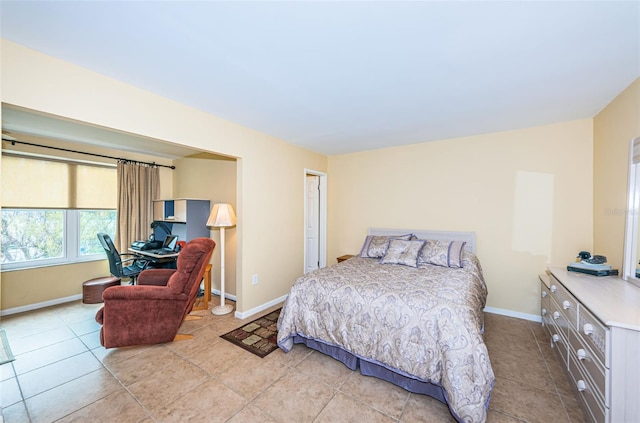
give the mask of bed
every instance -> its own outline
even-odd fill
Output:
[[[278,322],[278,346],[288,353],[296,342],[334,357],[353,370],[359,369],[362,374],[387,380],[411,392],[429,395],[448,405],[453,417],[460,422],[484,422],[495,378],[483,338],[483,313],[487,292],[480,264],[475,254],[475,233],[386,229],[370,229],[359,255],[335,265],[319,269],[302,276],[294,283],[284,304]]]

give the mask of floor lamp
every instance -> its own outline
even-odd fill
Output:
[[[221,229],[220,230],[220,273],[221,277],[220,288],[220,305],[213,308],[211,312],[215,315],[222,315],[230,313],[233,309],[233,305],[225,305],[225,228],[234,226],[236,222],[236,216],[231,205],[222,203],[217,204],[214,204],[207,222],[207,226]]]

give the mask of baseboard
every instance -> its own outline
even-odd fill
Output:
[[[82,294],[78,294],[76,295],[70,296],[47,301],[38,303],[31,304],[24,306],[17,307],[3,310],[0,311],[0,316],[5,316],[25,312],[36,310],[42,308],[74,301],[80,300],[83,298]]]
[[[237,297],[228,293],[225,293],[225,299],[228,299],[237,302]],[[212,289],[212,294],[219,296],[220,296],[220,290],[214,289]]]
[[[42,308],[83,299],[81,293],[76,295],[70,296],[33,304],[8,309],[4,310],[0,310],[0,316],[6,316],[19,313],[31,311]],[[532,321],[541,322],[541,316],[528,314],[509,310],[490,307],[485,307],[484,312]],[[236,311],[234,315],[236,318],[243,319],[250,317],[284,301],[288,295],[287,294],[256,307],[245,312],[240,312]],[[233,301],[237,301],[236,296],[226,293],[225,298]],[[211,291],[216,295],[220,295],[220,291],[215,289]]]
[[[541,315],[533,315],[514,311],[510,310],[496,308],[490,307],[485,307],[484,310],[485,312],[495,314],[527,320],[537,322],[541,322]]]
[[[234,317],[241,319],[245,319],[252,316],[280,303],[284,302],[288,295],[288,294],[280,297],[263,304],[259,306],[249,310],[245,312],[241,312],[235,311]]]

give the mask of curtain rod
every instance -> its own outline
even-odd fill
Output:
[[[175,166],[171,166],[160,164],[153,162],[146,162],[116,157],[98,154],[79,151],[75,150],[67,149],[56,147],[43,145],[21,141],[16,140],[12,137],[2,134],[2,140],[4,141],[11,142],[12,145],[19,144],[27,145],[31,146],[51,149],[73,153],[81,154],[105,158],[126,162],[131,163],[149,165],[149,166],[164,167],[172,169],[175,169]]]

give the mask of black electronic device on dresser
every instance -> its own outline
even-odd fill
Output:
[[[613,269],[611,265],[607,264],[607,257],[600,255],[591,255],[591,253],[587,251],[580,251],[575,262],[571,262],[567,267],[568,271],[583,273],[595,276],[613,276],[618,275],[618,269]]]

